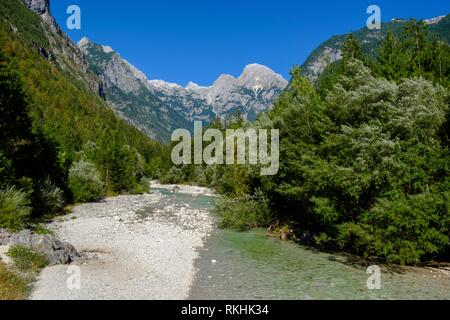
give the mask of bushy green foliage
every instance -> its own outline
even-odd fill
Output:
[[[30,200],[25,192],[18,190],[13,187],[7,187],[7,188],[0,190],[0,228],[5,228],[14,231],[20,230],[24,225],[24,221],[30,216],[31,212]]]
[[[450,231],[448,204],[449,172],[449,152],[441,143],[439,132],[445,121],[448,106],[445,102],[448,91],[423,79],[407,79],[398,84],[374,77],[368,68],[357,60],[350,60],[346,66],[346,75],[341,76],[321,104],[313,103],[311,96],[298,101],[293,100],[274,120],[274,125],[282,130],[280,173],[269,193],[274,197],[278,214],[285,219],[294,218],[302,227],[316,232],[318,244],[345,249],[366,256],[379,256],[393,262],[406,263],[416,263],[427,257],[446,252],[448,248]]]
[[[177,184],[183,182],[183,173],[181,168],[174,166],[172,167],[171,167],[169,171],[165,174],[160,177],[160,182],[166,184]]]
[[[88,161],[84,160],[79,161],[74,163],[70,169],[69,174],[69,188],[72,194],[73,198],[75,202],[86,202],[98,200],[103,196],[103,190],[104,184],[101,178],[99,173],[94,164]]]
[[[389,80],[393,80],[397,82],[406,77],[413,76],[421,76],[432,81],[448,86],[450,83],[450,45],[436,37],[430,38],[428,28],[423,21],[410,20],[405,26],[402,36],[397,37],[391,33],[388,34],[382,45],[379,49],[373,67],[376,74],[380,75]]]
[[[8,250],[7,255],[13,259],[15,267],[17,267],[20,271],[27,272],[37,272],[44,268],[48,265],[48,261],[46,257],[37,253],[32,250],[22,246],[18,245],[12,247]]]
[[[376,53],[369,56],[362,55],[361,46],[355,38],[351,36],[347,37],[343,47],[343,59],[332,64],[330,64],[316,81],[316,87],[323,98],[328,92],[338,80],[340,76],[346,73],[345,66],[348,59],[357,59],[364,62],[365,65],[370,68],[375,76],[399,83],[405,78],[412,77],[421,77],[447,87],[450,85],[450,47],[449,43],[432,33],[424,22],[412,19],[404,24],[402,32],[396,32],[388,31],[385,36],[379,47],[372,51]]]
[[[41,20],[39,16],[35,14],[30,10],[25,9],[22,1],[14,0],[5,0],[0,2],[0,12],[1,24],[5,24],[5,27],[11,28],[14,26],[22,39],[29,45],[37,45],[44,47],[48,45],[48,40],[45,36]]]
[[[47,215],[53,215],[61,212],[64,207],[65,202],[64,193],[61,189],[54,184],[49,178],[40,183],[37,187],[35,194],[34,201],[33,205],[38,216]]]
[[[32,229],[35,234],[42,235],[54,235],[54,232],[47,228],[46,225],[42,224],[43,223],[39,223],[34,226],[33,227]]]
[[[271,214],[270,216],[269,200],[260,190],[256,190],[253,196],[247,195],[230,197],[224,196],[217,200],[214,212],[216,214],[220,217],[220,228],[232,228],[242,231],[260,227],[267,227],[270,223]]]
[[[148,178],[143,177],[134,187],[134,188],[132,191],[133,194],[142,194],[149,193],[150,189],[150,182]]]
[[[224,217],[222,227],[251,227],[244,221],[257,219],[246,200],[253,191],[259,188],[270,200],[271,213],[267,221],[278,221],[292,224],[300,239],[303,233],[312,234],[317,246],[348,251],[366,257],[380,257],[394,263],[411,264],[447,254],[450,248],[449,176],[450,152],[443,142],[442,134],[448,115],[448,90],[422,78],[404,79],[398,83],[374,76],[371,70],[359,60],[348,58],[324,96],[316,92],[312,84],[302,76],[299,68],[294,68],[290,85],[267,116],[260,116],[254,126],[280,128],[280,170],[278,176],[262,177],[249,166],[225,166],[215,170],[216,189],[233,197],[218,204],[218,214]]]
[[[270,215],[268,220],[292,224],[300,241],[303,234],[313,235],[315,244],[324,248],[343,250],[368,258],[378,257],[394,263],[413,264],[429,259],[447,256],[450,252],[450,152],[448,148],[450,99],[448,65],[449,45],[429,37],[423,22],[409,21],[401,36],[388,35],[375,57],[364,56],[358,41],[350,35],[344,46],[342,61],[332,64],[318,80],[315,88],[302,74],[298,67],[293,68],[289,86],[277,101],[274,109],[259,117],[253,126],[257,128],[274,128],[280,130],[280,169],[278,175],[271,177],[262,177],[249,166],[229,166],[214,168],[213,174],[207,174],[216,190],[230,196],[218,203],[217,211],[223,218],[222,227],[252,227],[244,221],[258,219],[247,205],[248,195],[259,188],[270,200]]]

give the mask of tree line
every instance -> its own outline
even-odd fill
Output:
[[[450,254],[450,178],[449,125],[450,48],[448,44],[430,36],[423,22],[412,20],[407,23],[399,37],[389,33],[374,58],[364,55],[360,44],[352,35],[348,36],[342,50],[343,59],[330,65],[315,84],[303,77],[299,66],[292,69],[290,86],[276,102],[272,110],[259,116],[255,124],[248,123],[238,116],[211,124],[222,129],[235,127],[274,128],[280,130],[280,170],[278,176],[261,177],[257,167],[242,165],[211,167],[193,166],[173,167],[162,179],[171,182],[192,181],[213,187],[224,195],[215,207],[223,226],[243,230],[255,227],[269,227],[273,232],[296,241],[328,250],[342,250],[364,257],[404,264],[412,264],[431,259],[448,259]]]

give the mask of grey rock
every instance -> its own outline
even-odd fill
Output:
[[[20,245],[33,250],[38,253],[46,256],[49,262],[49,265],[68,264],[75,261],[80,258],[80,256],[76,249],[71,244],[60,240],[53,236],[47,235],[39,235],[34,233],[29,230],[24,230],[18,233],[11,233],[0,228],[0,245]]]
[[[49,0],[22,0],[23,2],[29,9],[38,14],[43,14],[48,13],[50,12],[49,7]]]

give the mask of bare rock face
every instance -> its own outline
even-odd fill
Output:
[[[49,0],[22,0],[25,5],[32,11],[40,15],[47,13],[50,13],[49,4]]]
[[[4,246],[11,245],[9,246],[19,245],[34,250],[34,251],[47,257],[49,265],[68,264],[77,260],[80,256],[76,249],[69,243],[60,241],[60,240],[53,236],[47,235],[40,235],[33,233],[29,230],[24,230],[18,233],[11,233],[0,228],[0,246]]]

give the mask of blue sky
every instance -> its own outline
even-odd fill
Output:
[[[364,26],[368,17],[366,10],[369,5],[374,4],[381,6],[383,21],[388,21],[395,17],[404,17],[427,18],[450,13],[450,1],[444,0],[388,0],[384,1],[346,0],[334,1],[312,0],[307,1],[293,0],[193,0],[189,1],[173,0],[120,0],[51,0],[51,9],[58,22],[75,42],[85,36],[100,44],[110,45],[125,58],[147,74],[150,79],[160,79],[185,85],[190,81],[203,85],[210,85],[222,72],[238,76],[248,63],[260,63],[268,66],[285,77],[289,78],[289,71],[294,64],[301,64],[320,43],[335,34],[341,34],[356,30]],[[80,5],[82,16],[82,29],[71,31],[66,29],[67,7],[72,4]]]

